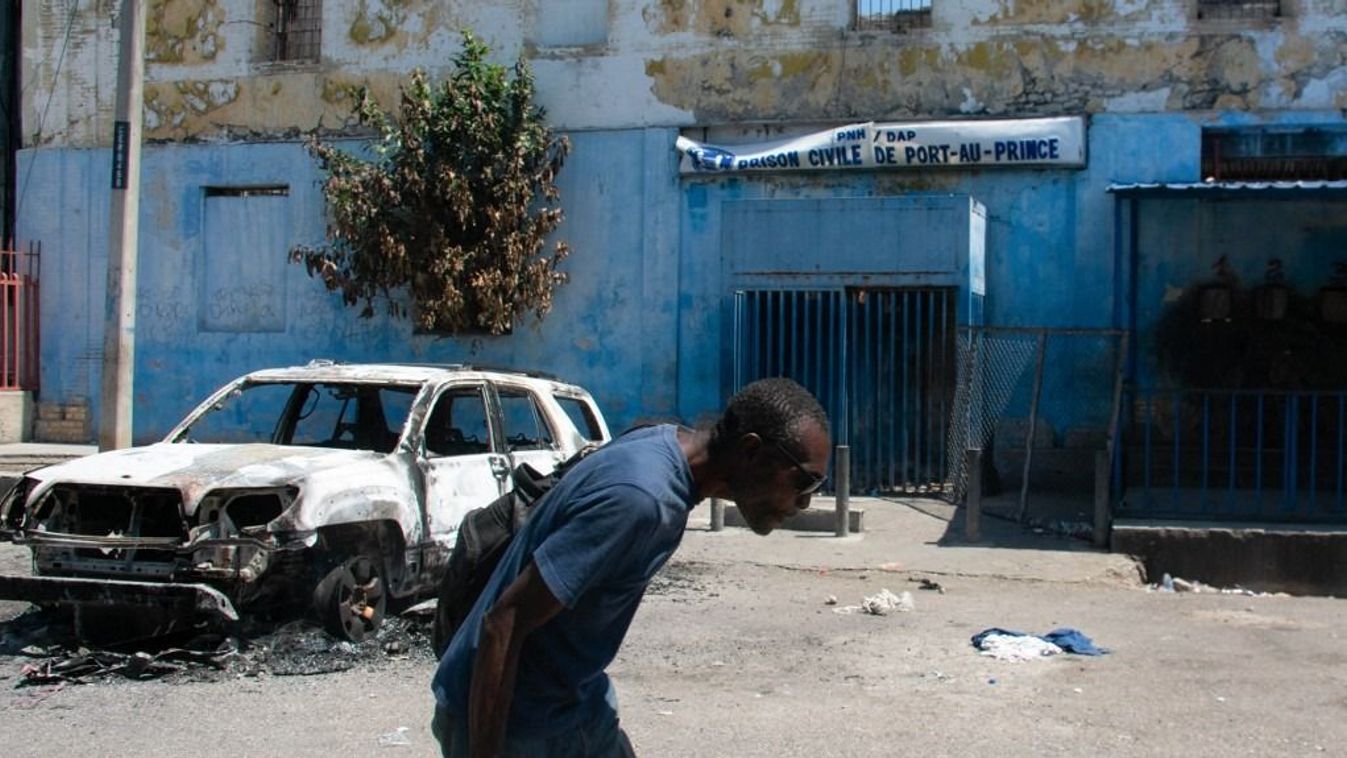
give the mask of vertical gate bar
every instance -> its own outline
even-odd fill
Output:
[[[1176,511],[1179,506],[1179,480],[1181,448],[1181,432],[1179,420],[1181,405],[1181,393],[1176,389],[1173,394],[1173,437],[1174,443],[1173,447],[1172,472],[1171,508]]]
[[[1287,494],[1288,490],[1287,473],[1290,449],[1289,418],[1290,394],[1283,397],[1282,432],[1283,436],[1281,454],[1282,459],[1281,476],[1281,495],[1280,506],[1284,511],[1287,507]]]
[[[920,391],[916,375],[912,370],[914,364],[913,357],[918,354],[919,344],[914,336],[918,325],[914,305],[919,292],[904,289],[902,296],[902,330],[901,334],[902,358],[900,369],[907,392],[904,397],[902,410],[900,440],[903,452],[897,478],[906,490],[914,485],[912,473],[917,448],[917,437],[913,422],[917,416],[915,409],[919,401]]]
[[[1287,480],[1288,484],[1285,507],[1289,510],[1293,510],[1298,506],[1299,496],[1299,479],[1298,475],[1299,455],[1299,432],[1300,394],[1289,394],[1287,420],[1289,426],[1288,433],[1291,443],[1287,445],[1289,453],[1287,472]]]
[[[905,289],[900,292],[889,292],[888,305],[890,332],[888,343],[890,347],[889,364],[889,386],[886,393],[889,397],[891,412],[888,434],[890,450],[889,459],[889,486],[896,490],[905,490],[906,484],[903,472],[906,464],[907,452],[903,437],[905,432],[908,414],[906,398],[907,382],[906,368],[907,346],[906,336],[907,332],[906,307],[909,292]],[[895,397],[893,390],[898,383],[902,386],[902,395]]]
[[[844,291],[839,294],[837,311],[839,319],[837,326],[842,342],[842,348],[841,359],[838,364],[838,383],[841,408],[840,413],[844,431],[843,438],[850,447],[851,426],[850,421],[850,364],[852,348],[850,343],[849,304],[849,299]],[[854,488],[854,475],[851,483]]]
[[[1230,400],[1229,427],[1228,479],[1227,506],[1227,512],[1233,512],[1235,508],[1235,496],[1237,461],[1238,416],[1237,393],[1231,391]]]
[[[1308,506],[1310,514],[1315,511],[1317,503],[1317,440],[1318,394],[1313,394],[1311,398],[1311,417],[1309,447],[1310,456],[1307,481],[1308,493]]]
[[[808,384],[802,374],[804,364],[803,359],[803,342],[804,330],[803,325],[804,319],[803,310],[804,306],[803,293],[797,290],[791,293],[791,317],[789,321],[790,331],[789,343],[791,352],[791,369],[790,378],[803,385]]]
[[[862,308],[864,313],[865,335],[864,339],[866,354],[864,381],[866,386],[858,392],[858,400],[862,400],[861,413],[868,423],[866,438],[868,451],[867,456],[866,492],[873,492],[877,487],[879,478],[878,471],[879,457],[878,444],[879,440],[877,415],[874,408],[874,399],[876,392],[878,365],[878,347],[877,332],[879,325],[878,310],[875,306],[876,293],[868,292]]]
[[[1201,486],[1199,500],[1199,510],[1205,513],[1208,508],[1208,499],[1210,464],[1210,439],[1211,435],[1210,412],[1210,393],[1203,391],[1202,395],[1203,407],[1202,424],[1202,440],[1201,449],[1202,453],[1201,472]]]
[[[926,323],[923,313],[932,293],[928,288],[917,292],[914,307],[914,327],[915,351],[912,358],[917,395],[914,405],[914,421],[913,426],[915,437],[913,468],[913,484],[920,490],[924,490],[927,483],[924,461],[926,449],[930,445],[929,436],[924,426],[926,417],[925,406],[929,398],[930,390],[926,377],[926,352],[932,346],[923,340]]]
[[[1258,392],[1256,396],[1256,414],[1255,433],[1256,437],[1255,446],[1255,493],[1254,504],[1256,512],[1262,512],[1263,496],[1263,469],[1264,415],[1264,393]]]
[[[775,355],[773,376],[783,376],[787,374],[785,362],[786,327],[786,292],[778,290],[775,294],[777,302],[776,325]]]
[[[733,379],[734,385],[729,394],[737,393],[744,384],[744,308],[745,298],[744,291],[739,291],[734,293],[734,375]]]
[[[762,347],[762,292],[754,291],[749,293],[749,315],[753,320],[749,327],[749,368],[744,377],[744,385],[760,376],[758,369],[761,363]]]
[[[950,289],[946,289],[940,301],[940,322],[947,336],[940,340],[940,359],[943,365],[945,390],[940,395],[940,439],[945,440],[950,433],[948,413],[952,413],[952,394],[951,389],[959,380],[959,372],[954,365],[958,358],[958,351],[959,325],[950,323]],[[948,479],[954,466],[950,461],[950,451],[943,443],[940,447],[940,471],[943,479]]]
[[[885,486],[890,489],[899,489],[899,466],[897,462],[898,444],[896,430],[903,411],[895,408],[895,401],[892,390],[896,376],[901,368],[900,349],[901,341],[897,334],[900,320],[897,310],[897,293],[890,291],[885,293],[885,312],[888,317],[888,339],[881,341],[887,355],[886,365],[887,371],[881,394],[888,408],[885,463],[886,479]]]
[[[1152,393],[1146,398],[1145,403],[1146,412],[1145,416],[1146,422],[1143,434],[1143,484],[1148,502],[1152,496],[1151,489],[1152,457],[1152,429],[1154,422],[1154,411],[1155,397]],[[1137,395],[1140,396],[1140,390]]]
[[[893,357],[893,352],[898,336],[896,329],[898,325],[894,318],[900,298],[898,293],[886,291],[883,297],[884,306],[876,315],[878,320],[877,331],[882,335],[887,329],[887,337],[882,336],[876,345],[881,357],[876,366],[877,394],[885,396],[889,409],[888,428],[884,438],[885,452],[880,459],[881,470],[885,471],[883,487],[900,488],[900,478],[895,475],[895,460],[899,451],[895,433],[900,426],[903,409],[894,402],[890,389],[896,380],[892,374],[885,376],[886,363]]]
[[[1339,392],[1338,399],[1338,412],[1337,429],[1338,435],[1337,444],[1336,469],[1337,473],[1335,506],[1340,513],[1343,509],[1344,455],[1344,403],[1347,399],[1347,395]]]
[[[762,336],[762,350],[758,378],[772,376],[773,347],[775,336],[775,293],[771,291],[763,291],[763,320],[764,326]]]
[[[933,439],[932,418],[932,405],[938,392],[933,371],[936,346],[932,336],[933,325],[932,320],[934,303],[938,295],[938,290],[934,289],[928,291],[924,300],[924,312],[921,320],[924,328],[925,348],[921,355],[921,369],[922,383],[924,388],[921,411],[922,433],[926,443],[920,447],[921,453],[919,477],[928,493],[935,480],[931,470],[931,455],[933,446],[941,443]]]

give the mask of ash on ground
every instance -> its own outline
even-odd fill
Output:
[[[710,569],[705,565],[687,562],[674,562],[670,561],[649,582],[646,594],[652,596],[671,596],[675,597],[706,594],[714,597],[717,593],[707,593],[701,577]]]
[[[22,662],[15,687],[109,681],[161,679],[167,681],[225,681],[241,677],[318,675],[358,668],[378,668],[404,659],[432,659],[430,615],[389,616],[375,633],[358,642],[337,639],[309,621],[295,621],[279,624],[251,622],[231,635],[209,630],[105,648],[88,647],[76,637],[69,613],[36,609],[0,624],[0,656],[11,656]]]

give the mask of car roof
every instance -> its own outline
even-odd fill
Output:
[[[574,385],[567,384],[543,373],[461,364],[405,363],[377,363],[349,364],[315,359],[306,365],[259,370],[243,376],[244,381],[271,382],[314,381],[414,384],[443,381],[451,379],[512,379],[534,384],[542,384],[558,388],[579,389]]]

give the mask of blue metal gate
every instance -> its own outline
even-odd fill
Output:
[[[824,290],[744,290],[735,293],[734,388],[759,378],[781,376],[792,378],[813,392],[830,415],[835,442],[851,446],[853,493],[939,494],[947,484],[949,468],[945,442],[955,374],[955,288],[848,288]]]

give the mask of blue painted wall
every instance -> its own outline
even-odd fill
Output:
[[[672,129],[654,129],[571,133],[574,149],[560,180],[567,216],[560,233],[575,250],[564,266],[572,281],[558,292],[553,312],[542,324],[526,323],[508,337],[461,340],[412,335],[410,324],[382,317],[362,321],[295,265],[274,266],[290,243],[317,243],[323,235],[322,202],[314,163],[297,143],[148,146],[144,153],[135,436],[141,442],[160,436],[198,399],[227,379],[251,369],[327,357],[351,361],[464,361],[541,368],[590,387],[617,428],[643,417],[676,416],[691,421],[717,410],[726,386],[731,288],[722,254],[726,248],[725,204],[745,200],[904,196],[973,197],[987,212],[987,322],[1006,326],[1113,327],[1119,283],[1115,277],[1114,200],[1105,190],[1110,183],[1195,181],[1199,175],[1202,120],[1186,115],[1097,116],[1090,120],[1088,166],[1080,170],[998,170],[683,178],[677,174]],[[97,399],[106,253],[109,152],[39,148],[19,154],[19,241],[40,240],[43,246],[42,400]],[[278,280],[268,297],[284,310],[282,326],[215,314],[214,328],[246,325],[275,331],[201,331],[224,268],[205,255],[221,248],[213,230],[206,231],[206,186],[289,185],[281,228],[264,234],[240,234],[235,263],[242,279],[257,284],[257,271],[272,266]],[[1146,227],[1155,237],[1193,233],[1181,208],[1173,207]],[[814,253],[783,252],[779,270],[812,270]],[[880,230],[859,225],[849,231],[861,246],[885,248]],[[1173,245],[1146,244],[1157,262],[1181,258],[1177,235]],[[1065,364],[1053,380],[1063,396],[1073,389],[1071,366]],[[1303,114],[1304,123],[1338,123],[1342,116]],[[1157,272],[1165,281],[1190,275],[1188,271]],[[1068,401],[1097,406],[1103,396]]]
[[[571,134],[575,152],[559,180],[568,215],[562,233],[575,251],[564,265],[573,280],[558,291],[553,311],[542,323],[526,322],[511,336],[462,340],[413,335],[410,323],[382,316],[362,320],[297,265],[283,263],[290,244],[321,242],[324,224],[320,177],[311,158],[296,143],[148,146],[144,152],[133,437],[140,443],[157,439],[208,392],[236,375],[262,367],[302,363],[319,356],[349,361],[465,361],[542,369],[592,388],[614,425],[623,426],[641,414],[675,414],[674,397],[666,379],[674,373],[672,276],[677,199],[673,134],[664,130],[636,131]],[[88,399],[97,419],[106,267],[109,153],[105,151],[41,149],[21,153],[20,239],[43,241],[41,401]],[[208,253],[227,249],[214,229],[206,230],[206,186],[286,185],[288,212],[277,216],[283,228],[264,232],[239,224],[231,263],[205,259]],[[229,315],[250,310],[284,315],[279,331],[273,323],[252,323]],[[232,266],[241,287],[221,296],[222,281]],[[273,287],[259,287],[259,269],[277,277]]]

